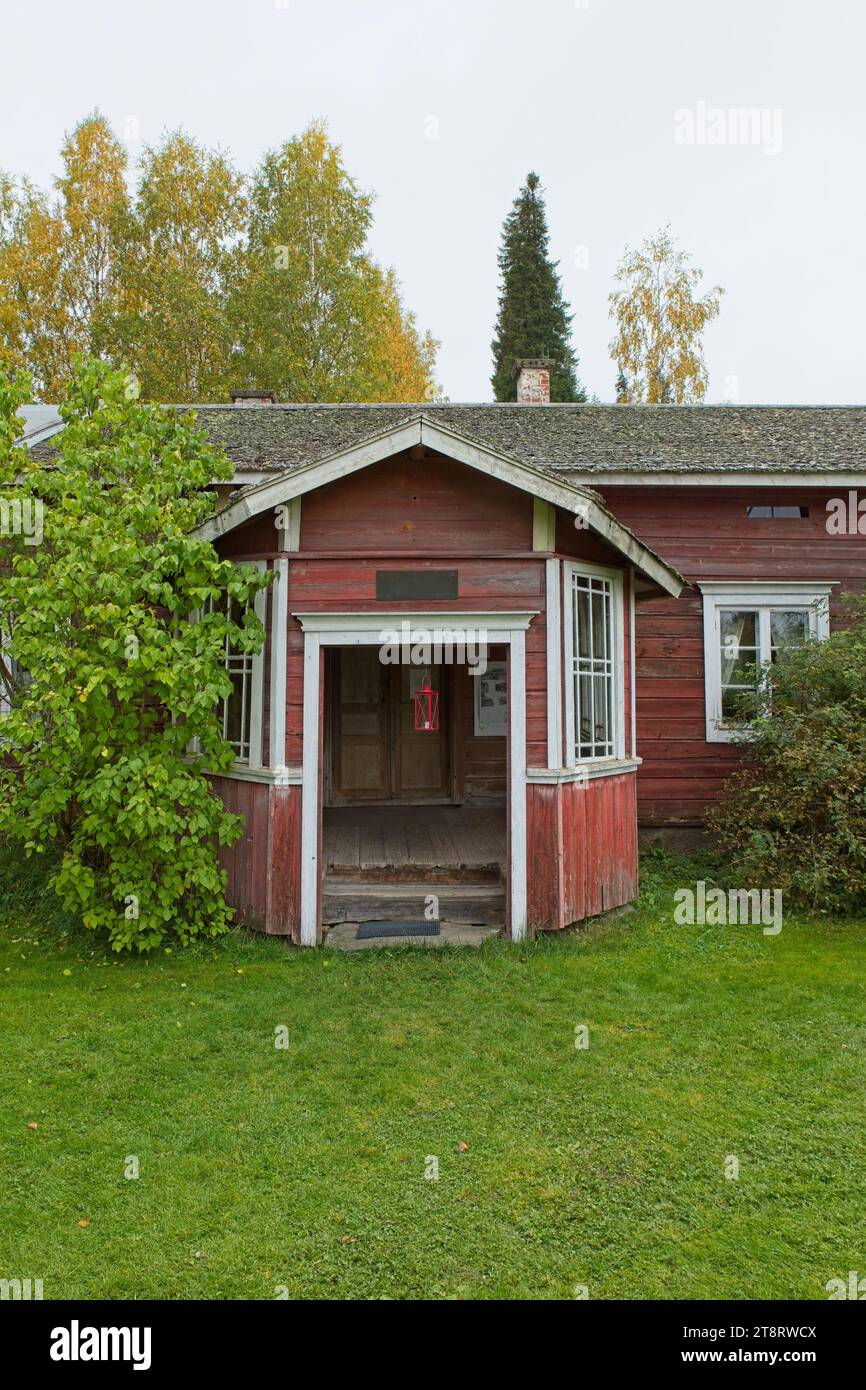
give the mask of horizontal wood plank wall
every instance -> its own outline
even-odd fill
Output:
[[[304,496],[300,542],[304,551],[372,552],[383,555],[390,551],[423,552],[438,551],[471,555],[501,551],[527,552],[532,550],[532,498],[527,494],[429,450],[417,461],[404,453],[360,471]]]
[[[553,786],[532,783],[528,788],[529,925],[532,931],[558,929],[629,902],[638,894],[637,855],[636,777],[631,773]]]
[[[474,611],[537,610],[526,636],[527,765],[547,765],[545,552],[533,552],[533,505],[531,496],[429,451],[423,460],[401,455],[305,495],[301,514],[300,549],[288,555],[288,611],[376,611],[376,570],[457,568],[459,598],[453,601],[388,603],[391,611]],[[530,787],[527,800],[541,818],[534,833],[539,862],[530,841],[529,888],[539,926],[561,926],[634,895],[633,838],[622,799],[632,794],[633,778],[626,779],[627,793],[613,791],[616,779],[600,779],[587,789]],[[229,808],[247,817],[243,838],[222,856],[229,878],[229,896],[241,919],[266,931],[298,937],[300,878],[300,790],[214,778]],[[466,786],[470,799],[505,796],[505,740],[475,738],[472,680],[464,674],[462,701]],[[288,617],[285,761],[290,768],[302,766],[304,637],[298,621]],[[275,557],[280,540],[270,511],[219,540],[220,554],[237,560]],[[556,539],[558,551],[604,564],[621,564],[606,545],[560,512]],[[265,731],[270,727],[270,650],[265,655]],[[552,882],[546,864],[552,843],[556,865]],[[612,825],[616,838],[606,845],[603,839]]]
[[[866,537],[832,536],[826,530],[828,499],[848,496],[845,489],[783,488],[606,487],[602,490],[610,511],[685,576],[691,586],[680,598],[638,603],[636,613],[637,753],[644,760],[638,774],[638,815],[642,826],[698,825],[739,758],[734,744],[706,742],[701,596],[695,585],[699,580],[799,580],[840,581],[831,609],[831,624],[840,621],[839,592],[862,589],[866,581]],[[747,505],[808,505],[808,519],[748,519]]]

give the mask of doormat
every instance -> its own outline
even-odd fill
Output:
[[[407,920],[371,921],[360,924],[356,933],[356,940],[385,937],[411,937],[418,936],[427,937],[440,935],[440,922],[420,919],[405,919]]]

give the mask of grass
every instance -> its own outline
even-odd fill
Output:
[[[35,872],[19,866],[0,880],[0,1000],[4,1029],[0,1157],[0,1277],[42,1278],[46,1298],[272,1299],[281,1285],[291,1298],[570,1299],[579,1283],[595,1298],[826,1298],[825,1281],[866,1267],[861,1171],[866,1095],[866,923],[790,920],[776,939],[753,927],[675,927],[670,886],[694,881],[695,867],[650,863],[647,891],[635,911],[584,931],[517,948],[501,943],[469,950],[305,953],[237,934],[206,950],[118,960],[58,913]],[[424,1179],[428,1155],[438,1158],[439,1181]],[[740,1160],[739,1180],[724,1177],[729,1154]],[[589,1027],[588,1050],[573,1045],[579,1024]],[[288,1029],[288,1048],[274,1047],[278,1026]],[[124,1177],[131,1155],[138,1159],[139,1178]]]

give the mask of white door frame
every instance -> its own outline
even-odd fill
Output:
[[[443,634],[439,640],[457,642],[461,631],[489,644],[509,644],[508,708],[509,790],[509,852],[508,875],[511,939],[520,940],[526,936],[527,908],[526,821],[526,717],[525,634],[535,612],[327,612],[293,612],[304,633],[303,750],[301,857],[301,945],[318,945],[320,868],[319,854],[321,809],[319,768],[321,677],[321,651],[324,646],[385,645],[391,642],[389,634],[398,633],[402,642],[435,641],[437,632]]]

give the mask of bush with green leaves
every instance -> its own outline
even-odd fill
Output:
[[[203,772],[226,770],[234,755],[223,738],[219,704],[232,690],[223,659],[226,641],[238,651],[259,651],[265,636],[252,604],[268,577],[258,569],[222,561],[212,545],[191,533],[215,506],[211,483],[230,476],[230,464],[205,439],[190,417],[138,402],[135,384],[127,375],[93,359],[79,359],[62,413],[66,425],[48,464],[13,443],[22,426],[14,411],[31,396],[28,378],[0,379],[0,635],[0,672],[7,710],[0,719],[0,831],[34,855],[60,843],[49,878],[66,906],[119,950],[217,936],[231,921],[217,850],[241,835],[241,820],[226,811]]]
[[[742,764],[729,780],[709,819],[710,831],[740,882],[780,888],[790,902],[835,914],[866,908],[866,596],[850,600],[846,623],[824,640],[785,650],[780,660],[763,673],[748,737],[744,740]]]

